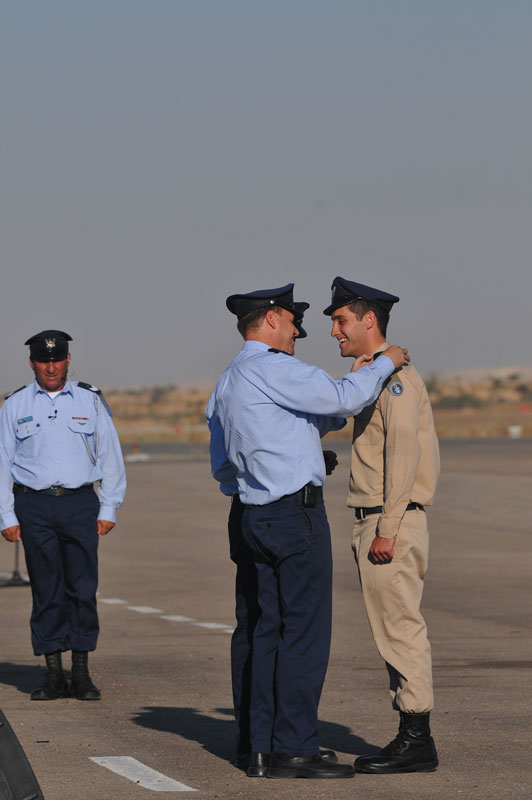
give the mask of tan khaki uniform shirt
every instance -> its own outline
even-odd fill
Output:
[[[396,535],[407,505],[412,501],[427,506],[432,504],[440,467],[439,450],[430,403],[425,385],[414,366],[410,365],[397,371],[387,380],[377,401],[363,410],[354,420],[350,483],[348,507],[367,507],[384,506],[377,527],[377,535],[388,538]],[[385,342],[378,351],[386,349],[389,345]]]

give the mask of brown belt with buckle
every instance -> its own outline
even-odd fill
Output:
[[[76,488],[71,488],[55,485],[49,487],[41,490],[36,490],[30,487],[16,483],[15,482],[13,489],[15,495],[19,492],[45,495],[58,496],[76,494],[93,487],[93,483],[88,483]]]
[[[383,506],[377,506],[373,507],[355,507],[355,515],[356,519],[360,520],[364,519],[368,515],[382,513],[383,509]],[[424,507],[421,503],[410,502],[406,507],[405,511],[417,509],[424,511]]]

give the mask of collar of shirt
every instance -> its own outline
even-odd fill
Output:
[[[258,340],[246,340],[243,345],[242,350],[245,351],[249,351],[258,350],[267,351],[270,349],[270,345]]]
[[[375,354],[384,352],[389,346],[388,342],[384,341],[382,344],[377,347],[374,351]]]
[[[68,380],[62,390],[59,391],[59,395],[68,393],[73,396],[73,392],[72,385],[70,380]],[[43,395],[50,394],[46,390],[41,387],[35,379],[34,384],[34,395],[41,394],[45,394]]]

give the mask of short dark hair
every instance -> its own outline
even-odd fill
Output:
[[[278,314],[280,314],[282,310],[281,306],[270,305],[250,312],[237,321],[237,328],[244,339],[249,330],[255,330],[260,327],[261,324],[268,311],[274,310]]]
[[[366,313],[370,311],[374,312],[376,318],[379,331],[383,337],[386,337],[387,326],[389,321],[389,312],[380,305],[376,303],[361,298],[351,302],[348,307],[360,321]]]

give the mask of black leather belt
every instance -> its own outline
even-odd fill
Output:
[[[76,488],[71,488],[55,485],[49,487],[41,490],[36,490],[27,486],[15,483],[14,486],[14,492],[15,494],[20,491],[24,493],[31,493],[45,495],[58,496],[76,494],[93,487],[93,483],[88,483]]]
[[[314,508],[323,495],[323,486],[316,486],[310,483],[308,483],[299,490],[293,493],[284,495],[276,501],[272,501],[272,504],[277,503],[289,498],[297,498],[301,497],[303,507]],[[237,497],[236,494],[233,499]]]
[[[377,506],[373,507],[355,507],[355,517],[359,520],[364,519],[368,515],[382,513],[383,509],[383,506]],[[424,507],[421,503],[410,502],[406,507],[405,511],[417,509],[424,511]]]

